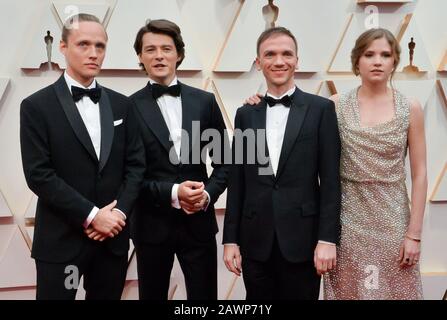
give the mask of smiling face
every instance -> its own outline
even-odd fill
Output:
[[[386,38],[382,37],[371,42],[371,43],[366,49],[360,57],[357,66],[359,74],[363,81],[374,82],[387,82],[393,71],[395,64],[395,59],[394,54],[390,45]]]
[[[258,56],[256,59],[256,65],[258,69],[262,71],[266,79],[267,85],[270,93],[280,95],[294,86],[294,74],[297,67],[298,60],[296,47],[292,38],[287,35],[279,33],[280,34],[274,34],[260,43]]]
[[[82,21],[76,26],[78,27],[71,29],[66,42],[61,40],[60,47],[60,51],[65,57],[67,65],[66,72],[74,79],[85,86],[90,85],[93,80],[99,73],[104,59],[106,50],[107,36],[103,27],[100,23],[89,21]]]
[[[143,65],[149,77],[158,83],[165,85],[169,85],[175,77],[177,62],[181,60],[181,58],[178,53],[175,46],[174,41],[170,36],[163,34],[149,32],[144,34],[142,41],[142,50],[140,55],[139,53],[139,60]]]

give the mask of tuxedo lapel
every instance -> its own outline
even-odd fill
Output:
[[[279,160],[277,173],[276,178],[278,180],[283,170],[296,139],[298,136],[305,118],[306,113],[308,109],[308,104],[304,101],[304,97],[303,93],[300,89],[296,88],[292,98],[292,103],[290,108],[289,115],[287,121],[281,152]]]
[[[85,148],[92,158],[96,161],[98,161],[98,159],[92,142],[86,127],[78,110],[71,95],[63,75],[54,83],[55,91],[58,99],[70,124],[78,139]]]
[[[105,90],[97,84],[98,87],[102,90],[100,99],[99,103],[100,115],[101,137],[101,144],[99,164],[99,172],[103,169],[109,157],[111,150],[113,141],[114,133],[114,126],[113,122],[114,120],[110,100]]]
[[[198,105],[198,100],[194,96],[193,92],[188,87],[180,83],[181,87],[182,113],[182,128],[181,147],[181,151],[188,150],[188,157],[182,154],[181,158],[189,159],[189,155],[192,151],[196,149],[200,150],[200,136],[201,132],[204,128],[202,128],[199,130],[192,130],[193,120],[195,123],[195,127],[198,129],[198,127],[201,123],[200,105]],[[199,143],[198,149],[196,143]]]
[[[253,108],[256,108],[253,114],[252,125],[256,139],[256,156],[258,165],[269,171],[266,171],[272,173],[268,175],[273,179],[274,177],[273,170],[271,166],[271,162],[270,160],[268,147],[266,133],[266,111],[267,105],[263,99],[258,106],[254,106]],[[259,156],[268,158],[268,165],[259,163]],[[265,150],[259,150],[259,146],[263,145]]]
[[[166,150],[168,154],[173,146],[173,142],[170,139],[170,135],[169,130],[158,105],[152,95],[150,85],[147,85],[143,90],[142,94],[138,95],[135,100],[136,105],[144,120],[144,121],[148,127],[154,134]]]

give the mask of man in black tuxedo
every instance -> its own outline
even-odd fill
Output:
[[[266,96],[255,106],[246,105],[238,109],[235,119],[235,134],[233,142],[233,163],[229,176],[226,214],[224,224],[224,261],[228,269],[238,275],[242,272],[248,299],[318,299],[320,275],[333,268],[336,262],[336,244],[339,240],[340,190],[339,164],[340,152],[340,142],[334,105],[330,100],[303,92],[294,85],[294,73],[298,63],[296,39],[290,31],[281,27],[267,29],[258,39],[256,65],[264,74],[268,88]],[[250,162],[248,152],[256,153]],[[251,140],[249,131],[253,132]]]
[[[140,137],[136,118],[128,98],[97,83],[95,77],[99,72],[105,55],[107,36],[103,27],[95,16],[80,13],[67,21],[63,28],[60,49],[65,57],[67,66],[63,75],[53,84],[24,99],[21,105],[20,117],[21,125],[20,131],[22,158],[25,177],[29,187],[38,197],[32,255],[36,262],[37,276],[37,299],[74,299],[79,279],[83,274],[86,299],[120,299],[126,277],[129,242],[129,229],[125,221],[129,216],[140,189],[145,170],[144,159],[144,149]]]
[[[231,157],[230,148],[223,118],[213,94],[186,85],[177,81],[176,70],[184,58],[184,45],[179,27],[175,23],[165,20],[152,20],[140,29],[136,37],[134,47],[142,66],[149,78],[148,85],[131,96],[136,105],[142,138],[146,153],[146,162],[147,170],[142,190],[136,204],[131,226],[131,231],[136,250],[140,299],[167,300],[170,278],[175,254],[178,259],[184,275],[188,299],[217,299],[217,253],[215,236],[217,232],[217,224],[213,205],[226,187],[228,169],[223,163],[225,152]],[[207,149],[212,160],[213,173],[208,177],[205,157]],[[207,138],[200,138],[207,133],[211,133],[213,147],[207,148]]]

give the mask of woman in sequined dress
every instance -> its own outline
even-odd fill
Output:
[[[426,153],[423,112],[419,101],[408,99],[399,92],[388,85],[400,60],[400,47],[392,33],[384,29],[372,29],[363,33],[357,40],[351,56],[353,72],[361,77],[361,85],[346,94],[331,97],[337,105],[337,113],[342,144],[341,165],[342,190],[341,235],[340,245],[337,249],[337,266],[324,276],[324,297],[328,299],[423,299],[419,267],[420,243],[427,188],[426,167]],[[405,158],[409,151],[412,182],[411,199],[411,210],[405,183]]]

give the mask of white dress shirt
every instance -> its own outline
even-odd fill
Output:
[[[170,139],[172,140],[178,159],[180,156],[181,140],[182,118],[182,104],[180,96],[176,97],[166,94],[164,94],[156,100],[166,124],[168,128],[170,135]],[[169,86],[176,85],[178,82],[176,76]],[[151,86],[156,82],[150,79]]]
[[[101,129],[100,116],[99,103],[95,103],[87,96],[83,96],[79,101],[75,102],[75,104],[80,114],[92,142],[96,154],[99,161],[100,156],[101,142]],[[93,80],[91,84],[87,88],[68,75],[68,73],[64,71],[64,77],[71,94],[71,87],[74,86],[86,89],[96,88],[96,80]],[[88,227],[95,217],[99,210],[95,205],[91,211],[87,218],[83,224],[84,228],[88,228]],[[120,212],[126,219],[126,215],[120,210],[116,208],[112,209]]]
[[[177,156],[180,160],[181,145],[182,125],[182,105],[181,96],[175,97],[168,94],[164,94],[157,99],[156,100],[168,129],[170,134],[170,138],[173,143]],[[171,190],[171,204],[173,208],[181,209],[180,203],[178,197],[178,190],[179,184],[174,184]],[[179,83],[176,76],[169,85],[169,87]],[[158,82],[151,79],[149,81],[151,85]],[[210,198],[209,194],[205,191],[209,202]],[[203,209],[206,210],[207,206]]]
[[[100,156],[101,140],[101,129],[100,118],[99,103],[94,103],[89,97],[85,95],[79,101],[75,103],[88,132],[95,150],[98,160]],[[65,79],[71,94],[71,86],[74,86],[86,89],[96,88],[96,79],[87,87],[85,87],[72,78],[65,71],[64,75]]]
[[[280,104],[271,107],[267,105],[266,112],[266,137],[270,160],[274,175],[278,174],[277,173],[278,165],[283,143],[284,136],[288,117],[290,108]],[[279,97],[274,96],[267,92],[267,95],[271,97],[276,99],[280,99],[287,95],[291,95],[295,92],[295,87],[294,87]]]

